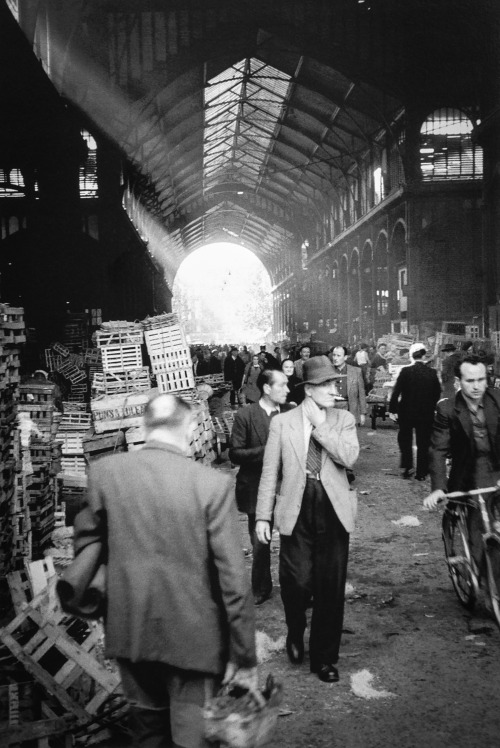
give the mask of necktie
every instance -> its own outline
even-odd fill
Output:
[[[321,467],[321,446],[311,435],[309,445],[306,462],[306,470],[311,473],[315,475],[319,474]]]

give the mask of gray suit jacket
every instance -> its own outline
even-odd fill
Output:
[[[357,423],[359,423],[360,415],[366,415],[366,395],[362,372],[361,368],[346,364],[345,368],[347,389],[348,409],[353,415]]]
[[[270,521],[274,510],[275,524],[281,535],[291,535],[299,514],[306,481],[306,452],[303,419],[303,405],[272,420],[264,458],[264,464],[258,492],[256,519]],[[312,432],[322,446],[322,466],[320,474],[322,483],[337,515],[347,532],[353,532],[357,508],[356,492],[350,489],[344,468],[352,468],[359,455],[359,447],[354,416],[347,411],[330,408],[327,412],[326,422]],[[280,494],[276,494],[280,470],[282,470],[282,480]]]
[[[229,659],[241,667],[255,666],[254,617],[253,604],[239,538],[237,514],[230,479],[185,457],[173,448],[158,442],[150,442],[142,450],[105,457],[91,465],[89,476],[87,522],[81,532],[75,527],[75,554],[90,543],[103,542],[108,554],[108,602],[105,623],[107,656],[135,661],[160,661],[182,669],[221,674]]]

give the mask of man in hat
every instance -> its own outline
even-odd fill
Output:
[[[345,470],[352,468],[360,453],[354,416],[349,411],[335,409],[336,373],[332,363],[325,355],[303,361],[304,400],[297,408],[272,419],[259,488],[256,515],[256,533],[260,542],[270,544],[272,516],[280,535],[279,577],[287,627],[286,650],[291,663],[297,664],[303,661],[307,608],[312,604],[309,646],[310,669],[324,682],[331,683],[339,680],[337,667],[344,612],[344,599],[349,541],[349,534],[353,531],[357,505],[355,492],[350,490]],[[278,478],[283,480],[277,496]]]
[[[447,398],[452,398],[456,395],[455,386],[455,368],[458,362],[462,358],[461,354],[457,351],[455,345],[448,343],[441,348],[441,351],[444,355],[441,371],[442,397]]]
[[[412,364],[401,369],[395,384],[389,405],[390,417],[399,423],[398,443],[401,455],[401,466],[404,478],[409,478],[413,472],[413,430],[415,430],[417,450],[417,461],[415,478],[420,481],[425,480],[429,471],[428,462],[428,454],[436,404],[440,398],[441,389],[437,373],[423,362],[427,350],[423,343],[413,343],[410,348],[410,357]]]

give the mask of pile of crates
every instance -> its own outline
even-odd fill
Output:
[[[71,402],[84,402],[88,395],[88,389],[86,361],[84,354],[72,352],[67,346],[59,342],[53,342],[51,347],[45,350],[45,359],[48,372],[56,372],[66,379],[69,385],[68,389],[67,400]]]
[[[11,568],[12,546],[14,535],[14,521],[13,517],[16,485],[14,431],[17,413],[18,387],[20,379],[19,371],[21,346],[25,342],[24,309],[0,303],[0,575],[4,574]]]
[[[156,378],[159,393],[170,392],[175,393],[194,388],[195,384],[190,351],[183,331],[175,314],[165,314],[154,317],[149,317],[142,321],[146,345],[150,360],[152,371]]]
[[[143,366],[142,357],[143,331],[141,324],[122,321],[104,323],[95,334],[96,343],[101,355],[102,371],[94,373],[92,385],[94,394],[111,395],[117,394],[149,391],[151,387],[150,373],[148,366]]]
[[[45,549],[50,545],[59,499],[57,476],[61,468],[61,446],[55,439],[62,413],[55,409],[55,396],[56,386],[52,383],[31,380],[20,385],[16,428],[14,432],[14,455],[16,462],[17,475],[12,517],[14,533],[12,548],[12,568],[20,568],[26,558],[31,559],[43,558]]]
[[[83,447],[83,440],[91,425],[91,415],[86,410],[86,405],[77,403],[64,402],[64,413],[61,418],[57,438],[62,447],[61,470],[63,481],[65,476],[85,476],[86,470],[86,466]]]

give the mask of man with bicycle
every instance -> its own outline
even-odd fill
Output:
[[[460,389],[454,397],[441,399],[438,404],[432,432],[429,464],[432,492],[424,501],[424,508],[434,510],[445,495],[445,491],[465,491],[492,486],[500,479],[500,391],[487,387],[486,365],[476,356],[468,356],[457,363],[455,373]],[[481,522],[478,509],[470,506],[468,513],[468,522],[471,550],[479,570],[482,566]],[[448,479],[446,460],[451,457],[451,467]],[[499,501],[496,493],[488,502]]]

